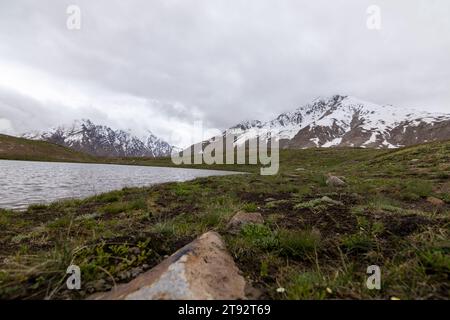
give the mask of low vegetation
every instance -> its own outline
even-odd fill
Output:
[[[259,291],[260,299],[448,299],[450,290],[450,227],[450,141],[394,150],[336,149],[282,150],[279,175],[273,176],[259,176],[256,167],[237,166],[225,169],[246,170],[250,174],[202,178],[182,183],[168,183],[145,188],[129,188],[80,200],[58,202],[45,206],[31,206],[25,212],[0,211],[0,297],[5,299],[20,298],[82,299],[94,292],[107,290],[121,282],[126,282],[155,265],[205,231],[216,230],[223,236],[232,255],[248,281]],[[266,222],[262,225],[248,225],[235,235],[227,232],[227,222],[237,211],[260,212]],[[66,269],[71,264],[79,265],[82,271],[82,291],[68,291],[65,285]],[[370,290],[366,287],[367,269],[371,264],[380,266],[382,273],[382,290]],[[327,186],[325,177],[328,172],[345,178],[347,186],[338,188]],[[155,165],[170,165],[169,160],[157,159]],[[140,164],[152,164],[151,160],[133,160]]]
[[[60,161],[83,162],[97,162],[98,160],[91,156],[59,145],[43,141],[37,141],[0,134],[0,159],[15,160],[47,161]]]

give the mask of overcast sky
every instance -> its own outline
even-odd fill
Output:
[[[355,96],[364,100],[431,111],[450,112],[450,0],[397,0],[393,1],[335,0],[139,0],[116,1],[110,0],[0,0],[0,132],[13,134],[50,127],[82,118],[124,129],[129,128],[141,136],[147,129],[175,144],[181,143],[173,134],[189,135],[195,120],[203,120],[208,128],[224,129],[246,119],[268,120],[282,112],[292,110],[318,96],[328,96],[336,93]],[[69,30],[66,25],[68,15],[65,10],[71,3],[81,8],[81,30]],[[381,30],[370,30],[367,26],[367,10],[370,5],[378,5],[381,10]]]

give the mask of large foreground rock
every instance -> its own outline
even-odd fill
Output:
[[[235,263],[227,251],[224,243],[219,234],[215,232],[208,232],[175,253],[154,268],[136,278],[127,284],[120,285],[111,291],[106,293],[95,294],[88,299],[103,300],[153,300],[157,299],[174,300],[192,300],[221,299],[226,300],[245,299],[245,289],[246,283]]]

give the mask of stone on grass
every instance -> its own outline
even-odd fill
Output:
[[[321,199],[322,202],[325,202],[330,204],[339,205],[343,205],[343,202],[334,200],[327,196],[323,196]]]
[[[216,299],[227,300],[245,299],[246,282],[227,250],[225,245],[219,234],[215,232],[208,232],[181,249],[152,269],[142,274],[127,284],[120,285],[108,292],[94,294],[88,298],[95,300],[218,300]]]
[[[231,233],[235,233],[239,232],[242,228],[244,226],[250,224],[263,224],[264,220],[261,214],[257,212],[237,212],[232,218],[228,224],[228,229]]]
[[[427,202],[435,206],[441,206],[445,205],[445,202],[442,200],[435,197],[430,196],[430,197],[427,198]]]
[[[328,186],[337,187],[341,187],[346,186],[346,183],[340,178],[336,176],[334,176],[330,174],[328,174],[328,179],[327,177],[326,183]]]

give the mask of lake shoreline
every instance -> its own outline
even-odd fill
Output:
[[[65,199],[79,199],[110,191],[119,190],[125,187],[143,187],[165,182],[193,180],[197,177],[231,174],[242,174],[235,171],[211,170],[188,168],[116,164],[59,162],[0,160],[0,178],[3,183],[3,187],[0,191],[0,207],[4,209],[15,209],[24,210],[29,205],[49,204],[54,201],[59,201]]]
[[[449,262],[444,243],[450,238],[450,197],[447,190],[450,171],[447,160],[450,155],[450,142],[391,151],[369,150],[282,150],[279,175],[261,176],[257,174],[245,174],[204,177],[184,182],[170,182],[142,188],[126,188],[83,199],[58,202],[43,206],[32,206],[23,212],[0,210],[0,251],[3,257],[0,261],[0,299],[84,299],[96,292],[108,291],[115,285],[129,282],[209,230],[220,234],[231,256],[247,281],[260,293],[260,299],[447,299]],[[236,233],[229,232],[228,223],[238,212],[259,213],[264,220],[263,224],[249,226]],[[79,266],[82,274],[82,290],[69,291],[65,286],[66,268],[72,264]],[[368,290],[365,286],[367,279],[367,266],[380,265],[382,272],[382,290]],[[345,178],[346,185],[338,188],[326,184],[326,177],[329,172]],[[418,175],[417,164],[426,163]]]

